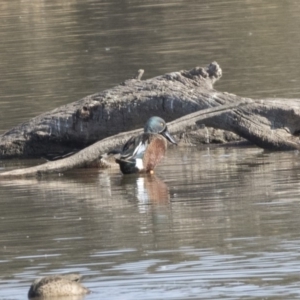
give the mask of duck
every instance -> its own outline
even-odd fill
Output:
[[[83,286],[80,282],[82,276],[79,274],[66,274],[62,275],[53,275],[35,279],[30,288],[28,292],[28,299],[39,298],[48,298],[64,296],[75,296],[82,295],[90,293],[90,290]]]
[[[144,127],[144,132],[140,135],[131,137],[124,145],[121,150],[117,159],[116,157],[116,163],[119,164],[120,169],[123,174],[146,173],[154,174],[154,169],[159,163],[164,156],[167,149],[168,141],[173,144],[177,145],[177,143],[168,130],[166,122],[161,118],[157,116],[151,116],[146,123]]]

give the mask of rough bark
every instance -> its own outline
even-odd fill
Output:
[[[128,80],[113,88],[84,98],[76,102],[63,106],[39,116],[8,131],[0,137],[0,158],[19,157],[40,157],[52,153],[65,153],[71,151],[75,148],[81,149],[102,139],[123,132],[142,127],[149,116],[159,115],[168,122],[192,112],[205,108],[210,107],[210,100],[213,83],[221,77],[222,72],[217,63],[213,63],[205,68],[195,68],[189,71],[174,72],[143,81],[139,79],[144,71],[140,69],[136,79]]]
[[[263,148],[273,150],[300,150],[298,134],[300,130],[300,99],[271,99],[255,100],[213,90],[213,83],[221,77],[222,72],[217,63],[213,63],[205,68],[195,68],[189,71],[175,72],[144,81],[135,79],[129,80],[113,89],[96,94],[38,117],[25,124],[19,126],[3,135],[0,141],[1,156],[13,156],[19,154],[25,156],[30,154],[43,155],[43,144],[52,149],[58,150],[62,146],[70,144],[81,147],[100,139],[100,141],[70,157],[30,168],[1,173],[0,178],[16,176],[33,176],[56,172],[63,172],[71,168],[94,165],[99,165],[99,158],[108,151],[122,144],[132,135],[142,131],[138,130],[126,132],[130,128],[142,127],[146,119],[152,115],[159,115],[167,120],[177,119],[167,125],[172,134],[184,135],[186,128],[195,126],[195,123],[231,131]],[[107,137],[121,131],[125,132],[113,136]]]
[[[52,161],[37,166],[21,169],[0,173],[0,178],[27,176],[41,176],[45,174],[56,173],[60,173],[74,168],[87,167],[99,167],[106,163],[101,159],[106,157],[106,153],[117,145],[122,145],[133,135],[141,133],[143,129],[133,130],[134,131],[124,132],[104,139],[78,152],[73,155],[60,160]],[[168,130],[174,133],[182,132],[182,128],[195,125],[195,120],[200,121],[206,119],[208,114],[212,116],[219,113],[224,110],[230,109],[233,106],[229,106],[211,109],[203,110],[181,118],[169,123],[168,124]],[[236,104],[232,105],[236,108]]]

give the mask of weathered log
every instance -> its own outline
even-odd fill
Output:
[[[133,135],[141,133],[143,129],[140,129],[118,134],[104,139],[66,158],[60,160],[52,161],[37,166],[0,173],[0,179],[5,178],[25,176],[29,177],[32,176],[41,176],[45,174],[56,173],[60,173],[74,168],[87,167],[93,166],[98,167],[103,163],[101,159],[113,146],[123,144]],[[233,107],[236,107],[240,105],[244,105],[246,103],[241,102],[236,104],[204,110],[185,116],[172,122],[168,123],[168,130],[175,133],[178,132],[182,132],[182,128],[194,125],[196,121],[205,120],[209,114],[209,116],[214,116],[215,114],[219,114],[225,110],[229,110]]]
[[[240,106],[217,116],[213,116],[205,120],[206,125],[228,130],[232,131],[256,145],[262,148],[270,150],[279,150],[283,151],[288,150],[300,150],[300,142],[299,138],[300,128],[300,99],[278,99],[252,100],[252,104],[249,100],[247,105]]]
[[[211,95],[213,83],[221,77],[222,71],[216,62],[205,68],[197,67],[189,71],[174,72],[143,81],[139,80],[144,70],[139,71],[136,79],[131,79],[111,89],[84,98],[76,102],[58,108],[52,111],[43,114],[4,133],[0,138],[0,158],[19,157],[39,157],[47,155],[49,152],[62,153],[71,151],[75,148],[81,149],[109,136],[122,132],[142,127],[149,116],[158,115],[164,118],[167,122],[195,111],[217,105],[219,103],[211,103]]]
[[[142,132],[142,129],[122,133],[102,140],[90,146],[71,156],[64,159],[50,162],[38,166],[0,173],[0,178],[27,176],[41,176],[44,174],[63,172],[75,168],[101,164],[101,158],[114,144],[122,144],[131,136]],[[226,123],[234,129],[246,131],[246,128],[251,128],[254,137],[261,132],[255,128],[262,126],[259,123],[249,127],[247,122],[245,122],[246,126],[239,126],[236,122],[235,116],[231,116],[232,112],[242,110],[249,106],[249,99],[232,104],[199,111],[180,118],[167,124],[170,132],[175,133],[182,132],[182,129],[189,126],[193,126],[197,122],[212,122],[224,115],[230,120]],[[299,143],[290,141],[283,147],[286,149],[300,149]],[[274,133],[276,144],[278,147],[283,140],[282,133]],[[284,136],[286,136],[287,131],[284,131]]]
[[[57,150],[59,143],[64,146],[66,136],[71,145],[77,144],[82,146],[91,143],[98,136],[103,137],[119,131],[127,130],[129,126],[136,127],[141,127],[146,119],[152,115],[159,115],[167,120],[202,109],[202,111],[193,113],[176,120],[168,124],[169,129],[172,134],[184,131],[187,126],[193,126],[196,122],[210,126],[234,132],[263,148],[274,150],[300,150],[298,135],[300,131],[300,116],[299,99],[273,99],[255,100],[248,98],[242,98],[231,94],[218,92],[212,88],[215,81],[220,78],[222,73],[217,63],[212,63],[206,68],[195,68],[189,71],[182,71],[168,74],[144,81],[130,80],[119,86],[105,92],[87,97],[77,102],[43,115],[6,133],[0,141],[0,148],[3,156],[5,147],[9,147],[8,141],[12,144],[22,145],[19,149],[23,156],[29,153],[25,150],[28,145],[36,145],[38,141],[44,142],[49,148]],[[99,158],[106,152],[125,142],[130,136],[139,132],[139,130],[126,132],[104,139],[72,156],[59,161],[51,162],[35,167],[7,172],[0,174],[0,178],[15,176],[32,176],[55,172],[63,172],[69,169],[94,164],[99,164]],[[32,147],[32,152],[42,154],[40,146]],[[76,131],[83,140],[85,131],[87,138],[80,144]],[[26,137],[18,144],[20,136]],[[17,155],[11,151],[7,156]],[[68,118],[62,119],[61,112]],[[73,106],[73,114],[69,114]],[[21,134],[22,130],[29,134]],[[95,130],[98,123],[99,131]],[[73,122],[75,126],[69,126]],[[78,107],[82,106],[78,112]]]

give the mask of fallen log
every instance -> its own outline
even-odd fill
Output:
[[[116,145],[122,145],[133,135],[141,133],[143,129],[141,129],[131,131],[118,134],[104,139],[70,156],[63,159],[52,161],[37,166],[0,173],[0,178],[20,177],[24,176],[28,177],[35,176],[41,176],[45,174],[57,173],[61,173],[74,168],[87,167],[100,167],[103,163],[102,159],[110,149]],[[241,103],[211,109],[203,110],[183,117],[167,124],[169,131],[175,133],[182,132],[182,128],[194,125],[196,121],[206,120],[207,115],[212,116],[215,114],[219,114],[225,110],[229,110],[233,107],[236,107],[240,105],[244,105],[246,103],[240,102]]]
[[[82,145],[92,142],[96,135],[107,136],[113,132],[128,130],[129,124],[133,127],[141,127],[146,119],[152,115],[159,115],[167,120],[172,117],[185,116],[168,123],[169,131],[173,134],[184,132],[186,128],[199,123],[218,128],[231,131],[263,148],[273,150],[299,150],[300,146],[298,134],[300,133],[300,99],[271,99],[255,100],[213,90],[213,83],[221,77],[222,72],[217,63],[213,63],[205,68],[195,68],[189,71],[182,71],[161,76],[144,81],[142,85],[139,79],[130,80],[115,88],[102,93],[101,97],[97,94],[85,98],[74,104],[73,115],[67,114],[67,119],[60,119],[58,128],[53,125],[58,123],[57,118],[62,118],[60,111],[65,115],[69,108],[64,107],[43,115],[6,133],[0,141],[0,148],[3,157],[5,141],[11,136],[16,137],[25,128],[29,134],[19,149],[23,156],[26,156],[26,142],[33,143],[42,140],[53,148],[60,141],[63,146],[66,142],[62,137],[70,136],[69,129],[73,134],[70,144],[78,143],[77,137],[74,130],[79,127],[69,128],[69,117],[75,119],[82,124],[84,116],[86,116],[86,126],[84,131],[88,137],[94,136],[88,143],[85,139]],[[33,176],[56,172],[63,172],[69,169],[100,164],[99,159],[108,151],[124,143],[132,135],[138,133],[142,130],[134,130],[107,137],[71,156],[64,159],[25,169],[1,173],[0,178],[20,176]],[[121,92],[122,97],[112,99],[112,104],[108,100],[107,95],[117,94]],[[108,127],[103,126],[95,116],[99,116],[99,110],[106,116],[101,119]],[[31,147],[32,152],[41,154],[41,146]],[[94,128],[92,133],[86,132],[87,128],[91,128],[98,123],[99,132]],[[106,99],[105,105],[101,105],[94,99],[98,98]],[[56,134],[46,134],[50,130],[56,127]],[[86,108],[77,109],[83,102]],[[9,142],[14,143],[19,140],[12,138]],[[11,151],[7,156],[14,156]],[[78,134],[83,137],[81,129]],[[197,112],[189,114],[192,110]],[[44,123],[48,120],[47,127]],[[119,129],[124,125],[124,130]],[[92,106],[90,100],[94,101]],[[119,122],[115,122],[115,117]],[[79,121],[75,118],[79,117]]]
[[[78,101],[65,105],[36,117],[27,122],[17,126],[0,136],[0,158],[23,157],[40,157],[52,153],[64,153],[72,151],[74,148],[81,149],[102,139],[123,132],[142,127],[149,116],[158,115],[168,122],[175,119],[198,110],[224,104],[216,102],[211,99],[211,93],[214,82],[221,77],[222,71],[216,62],[204,68],[197,67],[189,71],[174,72],[146,80],[140,80],[143,73],[141,69],[136,78],[128,80],[113,88],[84,98]]]

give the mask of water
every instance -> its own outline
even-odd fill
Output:
[[[133,76],[139,68],[145,69],[145,78],[149,78],[169,72],[206,65],[215,60],[220,64],[223,70],[223,77],[215,87],[221,91],[225,91],[248,97],[298,97],[300,90],[299,86],[300,71],[298,67],[300,58],[300,23],[299,19],[300,5],[298,1],[290,0],[241,1],[237,0],[220,1],[200,0],[181,1],[177,0],[157,0],[150,3],[139,0],[88,1],[78,0],[54,1],[48,2],[36,0],[28,1],[1,1],[0,6],[0,70],[0,133],[21,122],[63,104],[75,101],[85,96],[111,87]]]
[[[295,152],[265,152],[255,147],[235,148],[201,148],[169,148],[168,155],[152,177],[122,176],[118,170],[77,170],[40,179],[5,180],[0,182],[0,299],[25,299],[30,283],[37,277],[50,274],[78,272],[84,275],[84,284],[94,292],[84,299],[299,299],[300,264],[299,203],[299,154]],[[300,4],[296,1],[207,1],[79,1],[34,1],[5,1],[0,3],[0,88],[0,134],[15,125],[39,114],[93,93],[109,88],[130,77],[140,68],[145,69],[145,78],[209,63],[214,60],[219,61],[225,75],[215,87],[219,90],[250,97],[299,97],[299,49],[300,39],[299,20]],[[38,160],[0,161],[0,171],[38,164]]]
[[[286,152],[266,153],[256,148],[235,148],[199,149],[195,148],[169,149],[168,156],[158,168],[154,176],[122,176],[118,170],[75,170],[60,176],[55,175],[40,180],[32,179],[8,180],[0,184],[1,198],[0,206],[1,230],[1,282],[0,299],[24,299],[31,281],[38,276],[71,272],[79,272],[85,276],[85,285],[93,291],[86,299],[175,299],[246,299],[298,299],[300,295],[298,287],[300,278],[299,189],[299,156],[297,152]]]

